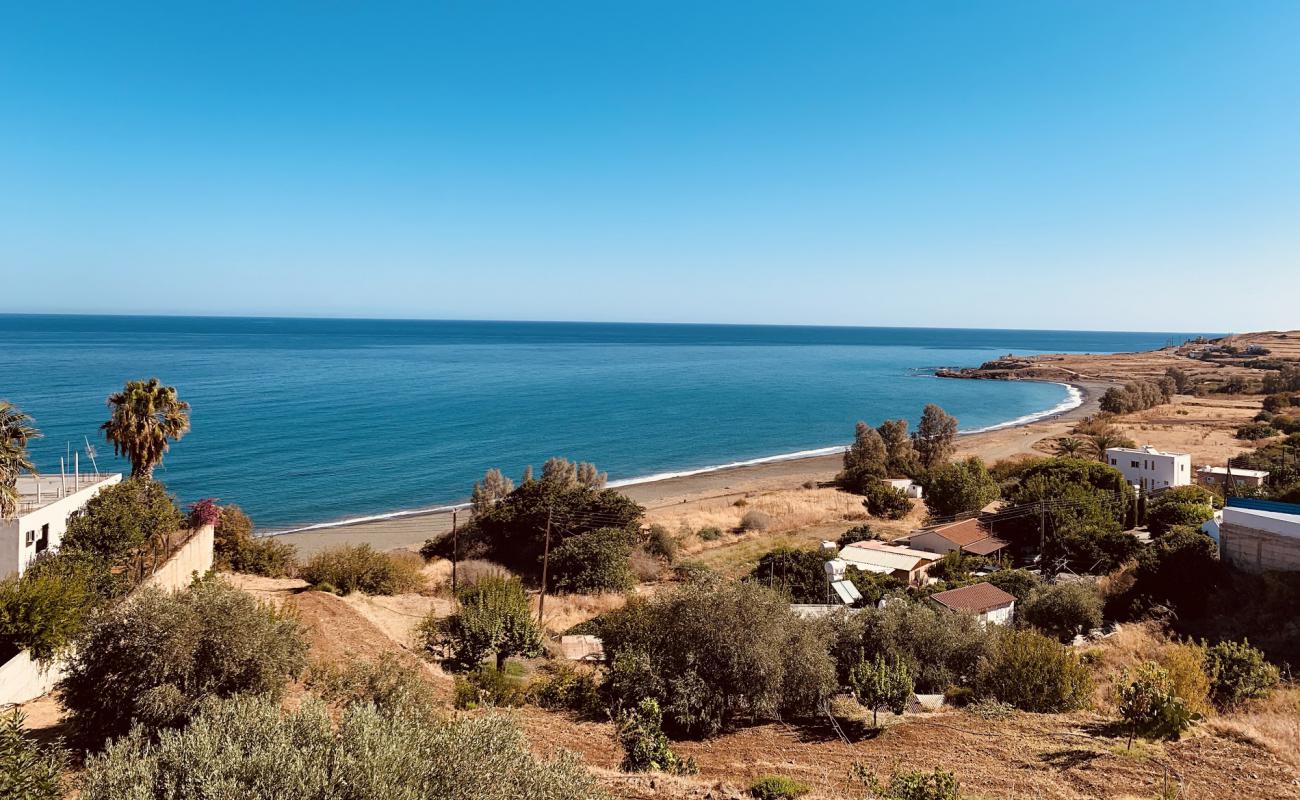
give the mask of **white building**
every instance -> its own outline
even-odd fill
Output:
[[[1240,507],[1229,505],[1222,510],[1218,525],[1218,537],[1222,559],[1243,570],[1255,572],[1266,571],[1300,572],[1300,506],[1276,503],[1269,510]]]
[[[983,624],[1007,625],[1013,621],[1016,600],[1014,596],[989,583],[978,583],[934,594],[929,599],[937,605],[953,613],[966,613],[974,615]]]
[[[1184,453],[1164,453],[1148,445],[1138,448],[1107,448],[1107,463],[1121,472],[1130,483],[1149,492],[1159,491],[1171,487],[1192,484],[1191,455]]]
[[[23,573],[30,562],[41,553],[58,549],[70,515],[81,508],[103,488],[121,482],[122,474],[90,474],[35,477],[22,475],[18,479],[19,500],[16,518],[0,520],[0,578]]]
[[[910,479],[904,478],[900,479],[884,479],[882,482],[897,490],[902,491],[908,497],[914,499],[921,499],[923,495],[923,490],[921,486]]]

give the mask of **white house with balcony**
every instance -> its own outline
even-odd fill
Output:
[[[120,482],[123,475],[116,473],[76,473],[54,476],[19,476],[17,483],[19,498],[16,518],[0,519],[0,578],[23,573],[29,563],[41,553],[57,550],[71,515],[82,508],[103,488]]]
[[[1150,445],[1136,448],[1109,447],[1106,452],[1107,463],[1121,472],[1129,483],[1150,493],[1176,486],[1191,485],[1193,476],[1190,453],[1161,452]]]

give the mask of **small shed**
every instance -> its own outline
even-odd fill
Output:
[[[938,606],[954,613],[968,613],[976,615],[982,623],[1003,625],[1012,622],[1016,598],[993,584],[982,582],[934,594],[929,599]]]
[[[575,661],[603,661],[604,657],[603,644],[601,638],[593,635],[566,635],[561,637],[560,643],[562,653],[565,659]]]

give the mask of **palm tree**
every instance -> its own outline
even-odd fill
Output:
[[[1089,436],[1090,443],[1098,458],[1104,463],[1106,460],[1106,451],[1110,448],[1120,446],[1124,442],[1123,438],[1116,434],[1108,432],[1100,432]]]
[[[19,496],[17,488],[17,478],[21,472],[38,474],[28,455],[27,446],[29,442],[40,437],[40,433],[32,424],[34,420],[8,401],[0,400],[0,518],[8,518],[16,513]]]
[[[147,381],[135,380],[127,382],[122,392],[110,395],[107,401],[111,411],[110,419],[101,426],[107,440],[113,444],[115,453],[129,458],[132,463],[132,476],[151,480],[153,471],[170,447],[168,440],[179,440],[189,429],[189,404],[178,399],[175,387],[164,386],[154,377]]]
[[[1072,437],[1067,437],[1058,441],[1056,447],[1057,453],[1062,456],[1071,457],[1076,457],[1084,450],[1085,444],[1082,440]]]

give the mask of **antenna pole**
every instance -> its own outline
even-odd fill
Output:
[[[548,513],[545,532],[543,564],[541,580],[541,590],[539,598],[538,621],[539,628],[542,624],[543,614],[547,585],[547,575],[549,555],[549,547],[551,535],[552,510],[548,508]]]

